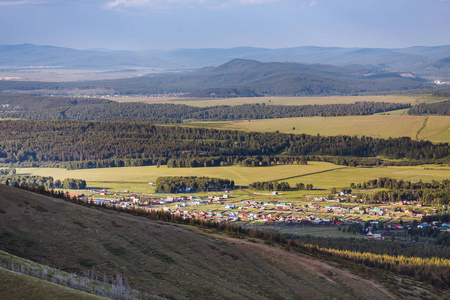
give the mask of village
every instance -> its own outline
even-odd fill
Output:
[[[421,222],[421,218],[426,215],[438,213],[435,208],[425,207],[419,202],[402,201],[389,203],[372,205],[350,202],[356,195],[340,192],[330,199],[323,196],[308,197],[303,201],[285,201],[284,196],[280,201],[272,199],[282,195],[272,191],[270,202],[258,199],[246,200],[234,199],[228,191],[218,194],[201,196],[187,195],[169,195],[162,197],[151,197],[135,194],[125,189],[120,195],[116,192],[109,194],[106,188],[101,190],[86,190],[86,195],[82,193],[69,193],[71,197],[76,197],[92,204],[125,209],[162,210],[183,218],[192,218],[239,224],[245,226],[264,226],[272,224],[295,226],[295,224],[303,226],[339,227],[346,225],[359,224],[362,228],[366,239],[383,239],[387,236],[402,235],[404,230],[411,229],[413,220],[416,228],[421,229],[428,227],[445,231],[450,231],[450,223],[434,223]],[[377,230],[383,232],[373,234]]]

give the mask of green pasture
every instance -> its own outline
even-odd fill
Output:
[[[186,123],[185,126],[201,127],[247,131],[268,132],[279,131],[285,133],[299,134],[304,133],[312,135],[320,134],[326,136],[345,135],[368,136],[380,138],[399,137],[408,137],[415,139],[418,132],[423,125],[426,117],[422,116],[397,115],[377,114],[378,115],[360,116],[318,117],[307,117],[275,119],[247,120],[219,122],[204,122]],[[419,139],[428,140],[435,142],[450,142],[450,118],[446,116],[429,116],[426,126],[419,134]]]
[[[249,167],[233,166],[198,168],[168,168],[164,165],[159,168],[155,166],[116,168],[107,168],[72,170],[57,168],[17,168],[18,174],[49,176],[62,180],[66,178],[77,178],[86,180],[89,187],[107,188],[120,191],[125,189],[141,193],[153,193],[155,189],[147,184],[153,182],[160,176],[202,176],[232,179],[236,185],[245,185],[257,181],[287,181],[292,186],[299,182],[307,184],[313,184],[314,188],[329,189],[335,187],[347,187],[352,183],[358,183],[381,177],[389,177],[406,180],[418,180],[427,181],[436,180],[440,181],[450,178],[450,167],[435,165],[422,166],[355,168],[336,165],[324,162],[309,162],[308,165],[280,165],[264,167]],[[297,192],[296,196],[301,197],[303,192]]]
[[[433,97],[430,95],[384,95],[378,96],[338,96],[316,97],[282,97],[278,96],[274,97],[269,96],[263,97],[248,97],[226,98],[165,98],[143,97],[116,97],[111,100],[119,102],[133,102],[156,103],[163,103],[184,104],[192,106],[205,107],[219,105],[238,105],[247,104],[264,103],[267,105],[304,105],[317,104],[321,105],[328,104],[348,104],[360,101],[381,102],[409,103],[413,104],[435,102],[437,98]]]

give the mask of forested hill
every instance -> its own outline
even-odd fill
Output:
[[[60,163],[65,166],[72,165],[78,168],[97,167],[100,160],[109,160],[109,166],[166,164],[169,158],[176,159],[181,158],[191,160],[198,158],[226,157],[263,155],[272,156],[285,152],[290,155],[323,155],[357,157],[375,157],[379,155],[394,159],[421,160],[444,160],[448,163],[450,148],[448,144],[435,144],[423,141],[413,141],[409,138],[382,139],[367,137],[334,136],[326,137],[301,134],[284,134],[276,132],[263,133],[183,127],[165,126],[157,126],[144,123],[114,122],[48,121],[0,121],[0,164],[12,166],[33,166],[56,165]]]
[[[0,91],[23,90],[29,91],[46,89],[50,90],[73,89],[106,89],[114,93],[123,94],[151,94],[180,93],[192,97],[227,97],[267,95],[300,96],[323,95],[348,95],[400,91],[431,88],[422,78],[404,77],[396,73],[361,67],[348,68],[317,64],[311,65],[295,63],[281,63],[277,62],[265,63],[249,60],[237,59],[216,67],[206,68],[185,74],[154,75],[143,77],[113,80],[82,82],[55,83],[0,81]]]
[[[254,104],[248,104],[233,106],[196,107],[178,104],[119,103],[107,100],[97,99],[87,99],[40,97],[26,96],[0,96],[0,118],[13,118],[37,120],[58,120],[62,119],[85,120],[112,120],[149,121],[155,123],[178,123],[184,120],[225,120],[260,119],[299,117],[324,116],[365,115],[407,108],[409,104],[378,102],[358,102],[350,104],[306,105],[299,106]]]

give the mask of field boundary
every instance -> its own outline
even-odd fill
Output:
[[[278,179],[267,181],[269,182],[273,182],[277,181],[288,180],[296,178],[302,177],[319,174],[328,172],[342,169],[349,168],[347,167],[341,167],[337,168],[325,170],[315,172],[294,176]]]

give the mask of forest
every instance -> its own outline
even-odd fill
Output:
[[[419,78],[405,78],[396,73],[359,66],[348,68],[338,67],[329,65],[270,62],[272,63],[264,63],[252,60],[236,59],[216,67],[204,68],[193,72],[181,74],[162,74],[123,79],[79,82],[36,82],[14,81],[0,81],[0,92],[23,91],[29,92],[46,90],[60,92],[79,89],[98,90],[106,90],[108,94],[135,95],[146,95],[179,93],[189,97],[230,97],[264,95],[299,96],[324,95],[351,95],[425,89],[434,88],[426,80]]]
[[[283,153],[289,156],[321,156],[325,155],[346,157],[375,158],[379,155],[394,159],[402,159],[440,163],[448,161],[449,149],[448,143],[436,144],[426,141],[414,141],[409,138],[394,138],[386,139],[367,137],[345,136],[327,136],[299,134],[287,134],[276,132],[263,133],[170,126],[161,126],[144,123],[128,122],[37,121],[15,120],[0,121],[0,164],[10,166],[64,166],[69,162],[78,168],[101,167],[96,163],[106,160],[110,166],[122,166],[123,161],[128,161],[132,164],[167,164],[167,158],[185,160],[208,157],[250,156],[274,156]]]
[[[445,101],[434,103],[426,104],[424,103],[414,106],[408,110],[408,114],[411,115],[419,115],[428,114],[437,115],[450,116],[450,100],[445,100]]]
[[[404,201],[417,201],[422,203],[425,205],[434,205],[432,206],[442,205],[444,210],[447,210],[446,206],[450,203],[450,180],[444,180],[440,182],[433,180],[430,182],[415,181],[417,182],[399,180],[392,178],[380,178],[357,184],[351,184],[351,189],[384,189],[371,194],[358,195],[363,199],[365,203],[380,203]]]
[[[176,176],[172,177],[158,177],[156,181],[156,192],[165,193],[189,192],[200,191],[228,190],[234,188],[234,182],[227,179],[214,178],[204,177],[194,177],[196,176],[188,177]]]
[[[231,120],[264,119],[321,116],[326,117],[356,115],[369,115],[401,109],[409,108],[410,104],[379,102],[358,102],[350,104],[304,105],[299,106],[293,105],[281,105],[247,104],[231,106],[196,107],[180,104],[119,103],[96,98],[88,99],[57,97],[31,96],[27,95],[0,96],[0,117],[5,118],[36,120],[62,120],[66,119],[87,121],[100,120],[142,121],[165,124],[170,123],[180,123],[186,120]]]
[[[46,188],[55,189],[86,189],[86,181],[81,179],[67,178],[62,181],[58,179],[59,180],[54,180],[54,178],[49,176],[22,175],[14,175],[16,174],[4,175],[3,172],[0,176],[0,184],[4,184],[8,185],[17,186],[24,184],[30,186],[42,186]]]

